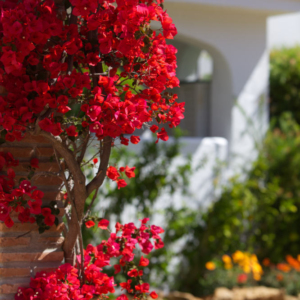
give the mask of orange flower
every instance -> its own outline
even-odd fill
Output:
[[[265,258],[262,262],[262,264],[266,267],[270,266],[271,263],[269,258]]]
[[[211,262],[207,262],[205,265],[206,269],[210,270],[211,271],[215,269],[216,267],[215,263]]]
[[[294,268],[295,270],[300,271],[300,262],[292,257],[291,255],[287,255],[286,258],[286,260],[290,266]]]
[[[279,263],[278,265],[277,263],[277,269],[284,272],[288,272],[292,269],[291,268],[288,264],[283,263]]]

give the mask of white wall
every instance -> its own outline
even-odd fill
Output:
[[[226,8],[247,10],[249,11],[251,10],[261,12],[265,12],[271,14],[277,14],[293,12],[300,10],[300,0],[184,0],[185,3],[190,3],[206,5],[216,6],[220,8]],[[183,2],[183,0],[165,0],[168,2]]]
[[[287,15],[271,17],[268,20],[268,49],[286,47],[291,47],[296,44],[300,44],[300,11],[299,13],[287,14]]]
[[[267,14],[221,7],[184,3],[167,2],[166,7],[169,14],[178,28],[178,39],[185,42],[206,50],[211,54],[214,64],[210,113],[210,136],[225,137],[230,143],[230,147],[235,153],[244,155],[246,150],[251,154],[253,147],[252,139],[247,136],[248,125],[242,113],[235,106],[236,100],[243,108],[244,112],[252,118],[257,123],[260,115],[259,108],[263,107],[263,116],[260,121],[259,129],[266,127],[267,114],[266,105],[266,98],[268,83],[268,69],[266,20]]]

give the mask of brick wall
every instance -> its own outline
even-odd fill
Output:
[[[61,247],[64,239],[61,234],[63,227],[63,222],[57,228],[55,225],[48,231],[40,235],[37,230],[37,225],[26,223],[25,224],[19,223],[16,215],[12,217],[16,223],[12,228],[7,228],[4,223],[0,222],[0,300],[9,300],[13,299],[18,287],[23,286],[29,286],[30,277],[43,270],[49,270],[58,266],[63,261],[63,254]],[[39,170],[34,174],[38,175],[42,171],[59,171],[55,159],[52,162],[50,158],[53,154],[53,149],[46,139],[39,137],[28,136],[20,142],[9,143],[0,146],[0,152],[10,152],[20,161],[20,165],[15,169],[16,173],[16,182],[22,177],[26,176],[30,160],[35,157],[39,159]],[[49,202],[55,199],[60,200],[59,188],[61,184],[61,180],[57,177],[47,176],[35,176],[31,183],[45,193],[44,201]],[[63,209],[61,209],[61,217],[63,214]]]

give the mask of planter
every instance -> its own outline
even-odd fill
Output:
[[[0,300],[12,300],[19,286],[28,286],[30,281],[30,277],[43,270],[50,270],[57,267],[62,261],[64,256],[61,247],[64,239],[61,234],[63,227],[63,222],[57,228],[55,225],[48,231],[39,235],[37,224],[20,223],[15,215],[12,219],[16,222],[13,227],[7,228],[4,223],[0,222]],[[16,171],[16,182],[18,183],[19,179],[26,176],[30,160],[35,157],[39,159],[40,163],[34,177],[31,181],[34,186],[44,192],[44,204],[56,199],[60,200],[61,195],[60,190],[61,181],[58,177],[41,175],[44,171],[58,171],[58,167],[56,161],[51,161],[50,157],[53,155],[53,147],[42,137],[38,137],[28,136],[20,142],[7,143],[0,146],[0,152],[11,152],[20,162],[19,166],[13,169]]]

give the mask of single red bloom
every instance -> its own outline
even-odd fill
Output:
[[[98,160],[97,158],[94,158],[93,161],[94,164],[97,164]]]
[[[5,222],[5,225],[9,228],[13,226],[14,224],[14,223],[10,216],[7,216],[7,217],[4,222]]]
[[[130,277],[137,277],[138,275],[138,271],[135,269],[128,271],[127,275]]]
[[[51,215],[51,209],[49,208],[42,208],[42,215],[45,217]]]
[[[138,144],[140,141],[140,137],[132,135],[130,138],[131,143],[136,144]]]
[[[154,291],[153,290],[150,294],[150,297],[153,299],[157,299],[158,297],[157,293]]]
[[[55,220],[55,216],[53,215],[47,215],[44,220],[44,223],[48,226],[52,226],[54,224]]]
[[[156,125],[152,125],[150,128],[150,130],[154,133],[160,128]]]
[[[157,133],[157,141],[156,141],[157,143],[159,138],[160,139],[164,141],[166,141],[170,138],[169,137],[165,129],[166,128],[162,128],[160,131],[160,132]]]
[[[134,171],[136,167],[129,168],[127,165],[125,168],[125,173],[128,178],[132,178],[136,176],[135,175]]]
[[[121,270],[121,266],[118,264],[114,265],[115,272],[114,273],[114,274],[118,274]]]
[[[109,224],[109,221],[105,219],[103,219],[98,222],[98,227],[104,230],[106,230]]]
[[[120,177],[120,175],[115,167],[111,166],[109,167],[108,168],[106,174],[109,178],[115,181]]]
[[[32,158],[30,162],[31,167],[35,168],[39,168],[38,163],[39,165],[39,160],[36,158]]]
[[[92,220],[88,220],[90,221],[85,222],[86,227],[89,228],[93,227],[95,224]]]
[[[124,179],[121,179],[117,180],[118,189],[122,188],[127,186],[127,184],[125,180]]]
[[[123,227],[123,225],[121,225],[118,221],[115,226],[116,230],[116,232],[120,231]]]
[[[145,258],[142,256],[139,263],[139,266],[145,267],[149,265],[149,260]]]
[[[67,134],[69,135],[67,136],[71,136],[75,137],[78,136],[78,132],[76,130],[76,126],[74,125],[69,126],[66,130]]]

